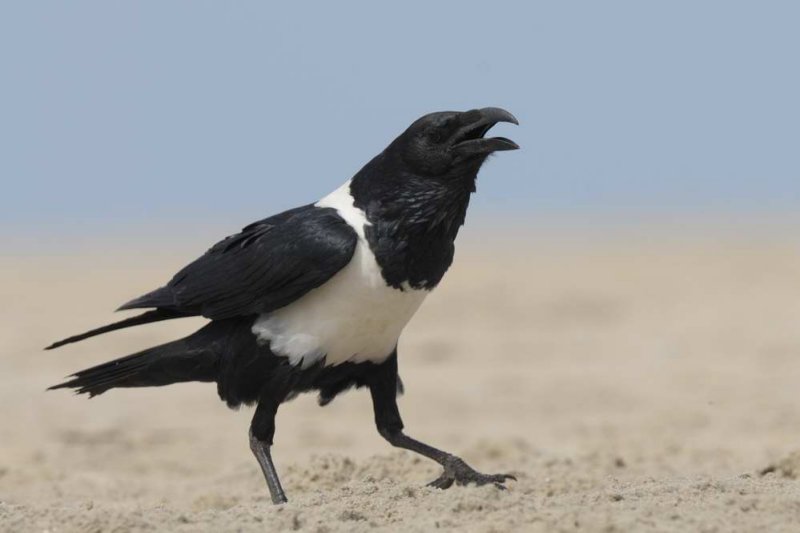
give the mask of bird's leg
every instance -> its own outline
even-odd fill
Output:
[[[393,446],[416,452],[437,462],[444,468],[443,473],[428,485],[446,490],[454,484],[465,485],[472,483],[477,485],[492,484],[504,490],[504,482],[510,479],[517,480],[514,476],[507,474],[483,474],[475,470],[460,458],[416,440],[403,433],[403,423],[396,403],[397,389],[397,357],[395,352],[387,361],[377,367],[370,379],[369,384],[375,415],[375,420],[379,433]]]
[[[278,404],[269,398],[262,398],[259,402],[254,415],[249,432],[249,439],[250,447],[258,462],[264,475],[273,503],[280,504],[288,501],[281,485],[271,456],[270,449],[272,445],[275,428],[274,422]]]

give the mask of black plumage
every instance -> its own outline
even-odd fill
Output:
[[[278,406],[302,392],[317,391],[322,406],[353,386],[370,388],[378,431],[393,445],[416,451],[442,464],[444,472],[432,485],[445,489],[454,483],[493,483],[500,486],[511,476],[479,474],[459,458],[405,436],[395,397],[402,388],[397,369],[397,338],[427,292],[435,288],[453,260],[455,238],[463,222],[479,168],[492,152],[518,148],[507,138],[484,138],[495,122],[517,122],[509,113],[496,107],[464,112],[433,113],[418,120],[338,190],[316,204],[295,208],[246,226],[242,231],[221,241],[176,274],[166,285],[124,304],[120,309],[150,309],[142,314],[56,342],[49,349],[126,327],[190,316],[204,316],[212,321],[187,337],[78,372],[67,381],[51,388],[70,388],[93,397],[116,387],[158,386],[187,381],[216,382],[219,396],[230,406],[257,404],[250,431],[250,445],[261,467],[274,502],[287,501],[270,455]]]
[[[286,305],[327,281],[350,261],[356,242],[356,233],[334,210],[307,205],[284,212],[247,226],[238,234],[228,237],[211,248],[207,253],[178,272],[167,285],[124,304],[118,309],[155,308],[191,315],[199,315],[215,320],[265,313]]]

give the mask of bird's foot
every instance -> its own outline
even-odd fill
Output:
[[[517,481],[515,476],[508,474],[483,474],[471,468],[468,464],[458,457],[454,456],[450,456],[444,463],[444,471],[438,478],[428,484],[429,486],[441,489],[446,489],[450,487],[455,483],[462,486],[472,483],[479,486],[488,484],[492,484],[499,489],[505,490],[505,482],[509,480]]]

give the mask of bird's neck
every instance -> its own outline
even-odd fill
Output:
[[[465,218],[470,196],[475,187],[475,175],[446,180],[429,178],[398,170],[378,156],[351,180],[351,192],[355,206],[364,212],[369,223],[365,230],[366,237],[387,283],[397,288],[431,289],[436,286],[452,262],[455,239]]]

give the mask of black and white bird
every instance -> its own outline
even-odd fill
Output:
[[[441,464],[444,472],[430,485],[445,489],[455,484],[494,484],[500,487],[511,475],[478,473],[458,457],[406,436],[395,398],[403,388],[398,375],[397,344],[402,331],[428,294],[437,286],[453,260],[455,238],[463,222],[480,167],[491,153],[519,148],[513,141],[502,137],[486,138],[485,134],[498,122],[518,123],[511,113],[496,107],[461,112],[436,112],[418,119],[349,181],[316,203],[295,208],[254,223],[210,248],[205,254],[178,272],[166,285],[124,304],[120,309],[149,309],[141,314],[53,343],[49,349],[122,328],[189,316],[203,316],[211,321],[190,336],[77,372],[51,389],[70,388],[93,397],[113,388],[157,386],[189,381],[216,382],[219,397],[232,407],[257,404],[249,432],[250,446],[262,469],[273,503],[287,502],[271,457],[277,408],[301,392],[318,391],[321,406],[352,387],[367,387],[371,393],[378,432],[392,445],[419,453]]]

